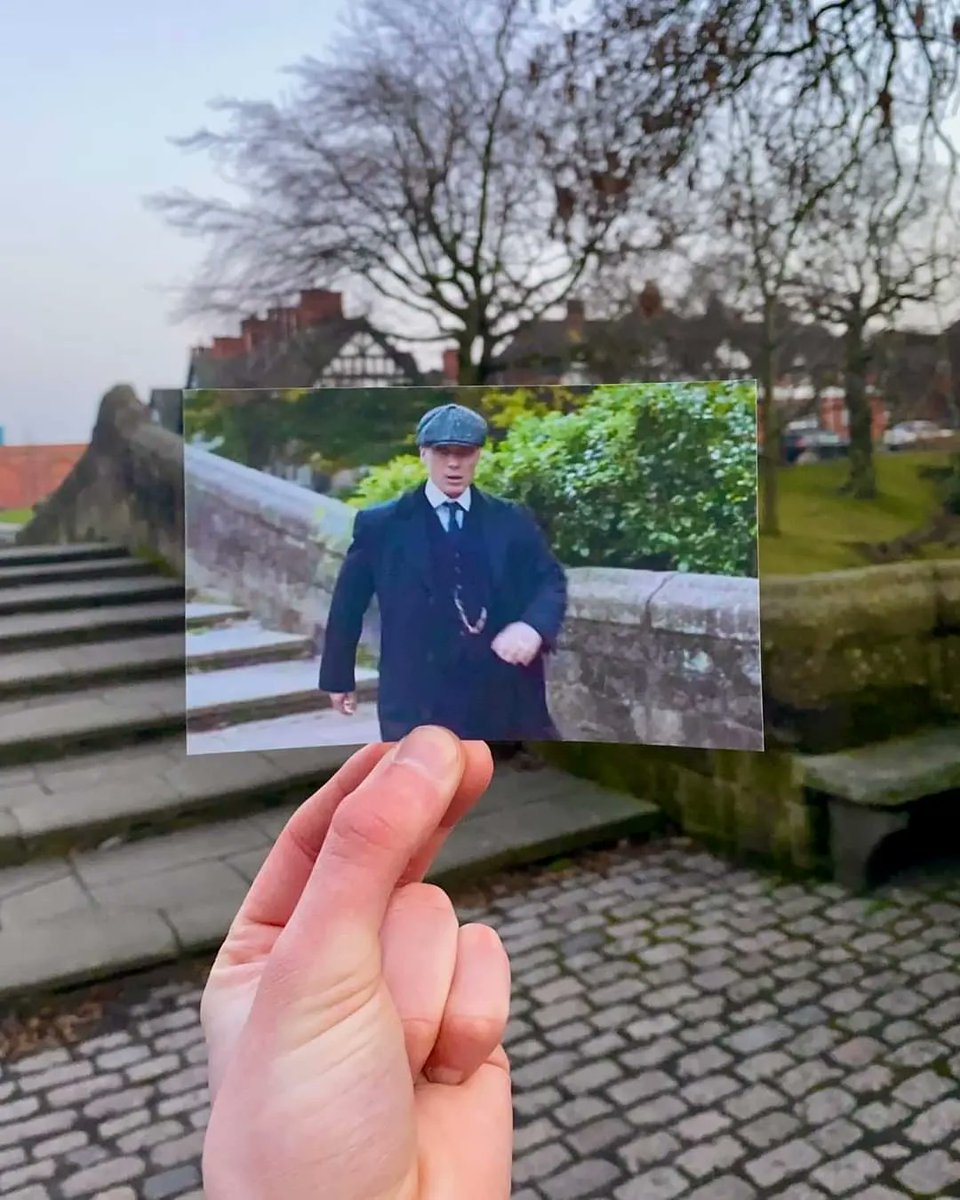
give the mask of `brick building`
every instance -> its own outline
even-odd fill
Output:
[[[251,315],[240,322],[240,335],[215,337],[210,345],[193,349],[186,387],[261,387],[382,386],[420,383],[420,373],[412,356],[401,351],[364,317],[347,317],[343,310],[342,293],[320,289],[303,290],[294,306],[269,308],[265,316]]]
[[[58,488],[86,449],[85,444],[22,445],[0,445],[0,510],[32,508]]]

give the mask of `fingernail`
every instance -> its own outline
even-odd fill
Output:
[[[444,1085],[453,1086],[460,1084],[463,1080],[463,1073],[448,1067],[436,1067],[426,1071],[427,1078],[431,1082]]]
[[[400,765],[410,766],[425,774],[434,775],[451,770],[459,759],[459,746],[453,734],[439,727],[425,726],[414,730],[399,743],[394,754],[394,762]]]

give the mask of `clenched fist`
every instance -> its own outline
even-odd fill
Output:
[[[492,642],[492,649],[504,662],[514,665],[529,665],[537,655],[542,645],[543,640],[540,634],[529,625],[523,622],[514,622],[503,629]]]

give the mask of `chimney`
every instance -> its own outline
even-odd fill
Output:
[[[245,349],[245,340],[241,337],[214,337],[209,353],[210,358],[218,360],[225,360],[234,358],[244,353]]]
[[[301,292],[297,307],[300,325],[305,326],[332,320],[343,319],[342,300],[342,293],[321,289],[306,289]]]
[[[255,351],[267,341],[269,334],[268,322],[254,315],[244,319],[241,323],[241,336],[248,351]]]
[[[448,348],[443,350],[442,365],[442,372],[445,383],[452,384],[457,384],[459,380],[459,357],[457,348]]]
[[[268,309],[267,314],[267,320],[270,324],[274,336],[278,338],[285,338],[295,331],[297,324],[296,318],[297,314],[295,309],[279,306]]]
[[[585,309],[583,301],[578,299],[568,299],[566,307],[566,315],[565,324],[568,337],[576,341],[581,340],[583,336],[585,316]]]

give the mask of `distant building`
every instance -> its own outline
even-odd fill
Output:
[[[0,444],[0,509],[31,509],[59,487],[86,449],[86,444],[68,444],[9,446]]]
[[[272,388],[363,387],[417,384],[422,380],[413,356],[398,350],[387,336],[381,333],[365,318],[344,316],[341,293],[317,289],[303,291],[296,306],[269,308],[265,317],[249,316],[240,323],[240,336],[214,338],[210,347],[199,346],[192,351],[186,388]]]

